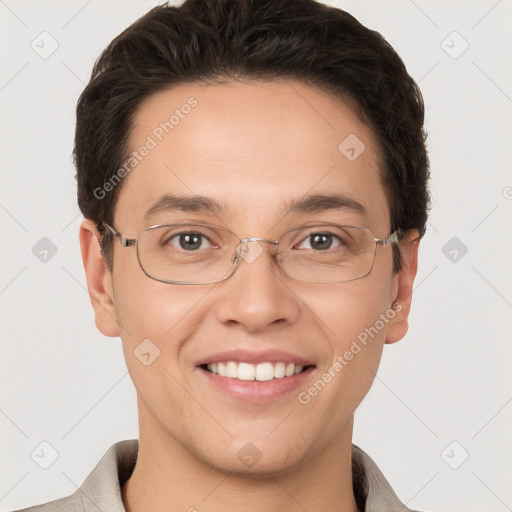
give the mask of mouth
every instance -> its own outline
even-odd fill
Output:
[[[206,385],[205,392],[220,392],[222,396],[241,402],[267,404],[280,398],[288,400],[297,389],[305,384],[311,377],[316,368],[313,359],[289,352],[276,349],[261,349],[257,351],[240,348],[209,354],[196,361],[195,365],[201,380]],[[216,399],[211,395],[212,400]]]
[[[256,381],[263,382],[281,379],[286,379],[303,373],[314,367],[314,365],[299,365],[292,362],[281,361],[275,362],[263,362],[256,364],[246,362],[228,361],[221,361],[217,362],[201,364],[200,368],[212,374],[215,374],[222,378],[233,379],[240,381]]]

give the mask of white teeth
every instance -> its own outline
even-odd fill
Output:
[[[239,380],[243,380],[250,381],[255,380],[255,366],[252,364],[244,363],[240,363],[238,366],[238,378]]]
[[[285,363],[279,362],[280,363],[276,363],[274,367],[274,377],[277,378],[281,378],[285,377],[285,371],[286,367]]]
[[[274,379],[274,369],[272,363],[268,362],[264,362],[266,363],[261,363],[256,366],[256,380],[261,381],[266,381]]]
[[[221,362],[208,364],[206,366],[209,371],[217,374],[222,377],[233,378],[244,381],[268,381],[277,378],[289,377],[301,373],[305,367],[294,363],[276,362],[278,363],[264,362],[256,365],[244,362],[238,363],[234,361]]]
[[[289,363],[286,367],[285,372],[285,376],[288,377],[294,375],[294,372],[295,366],[293,363]]]
[[[226,367],[226,377],[233,378],[238,378],[238,366],[235,362],[231,361],[228,361]]]

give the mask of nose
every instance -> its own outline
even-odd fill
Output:
[[[244,260],[245,262],[250,263],[256,259],[263,251],[263,247],[258,242],[262,242],[277,245],[279,241],[253,237],[247,237],[242,239],[238,245],[237,245],[233,261],[240,258]],[[249,244],[252,242],[256,242],[253,244]]]
[[[233,275],[228,279],[220,283],[217,312],[219,322],[236,324],[248,332],[257,332],[296,321],[299,317],[299,303],[295,295],[289,288],[288,278],[280,269],[275,260],[273,247],[268,247],[265,243],[277,245],[277,241],[252,237],[243,239],[237,247],[235,256],[238,260],[238,265]]]

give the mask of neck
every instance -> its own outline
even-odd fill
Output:
[[[127,512],[204,512],[221,512],[273,510],[283,512],[302,512],[306,510],[324,511],[341,510],[348,512],[358,512],[353,490],[351,456],[353,418],[351,418],[329,444],[320,452],[284,471],[260,474],[244,474],[227,471],[209,465],[193,454],[166,432],[159,431],[155,436],[155,425],[150,429],[147,421],[139,421],[139,451],[136,466],[131,476],[122,487],[122,498]]]

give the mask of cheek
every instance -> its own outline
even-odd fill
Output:
[[[315,309],[324,322],[333,348],[341,353],[350,346],[351,341],[358,339],[364,341],[366,333],[370,330],[372,334],[371,339],[378,341],[384,338],[387,323],[380,321],[381,315],[386,313],[391,306],[392,284],[392,275],[378,275],[377,272],[373,272],[365,278],[347,283],[343,283],[329,289],[325,292],[309,295],[315,298]]]
[[[379,319],[382,312],[382,302],[374,297],[367,297],[362,304],[353,298],[348,305],[338,316],[338,320],[335,328],[337,335],[332,339],[333,351],[332,364],[340,363],[342,367],[340,371],[344,376],[346,389],[364,391],[364,395],[372,382],[380,360],[385,339],[385,326]]]
[[[173,321],[180,313],[180,301],[177,295],[177,287],[169,284],[159,282],[147,276],[140,267],[137,258],[135,248],[131,254],[124,254],[115,261],[113,276],[114,297],[117,317],[121,325],[122,337],[134,341],[140,338],[159,338],[172,327]]]
[[[190,324],[185,320],[194,302],[178,287],[156,281],[146,276],[135,261],[137,268],[130,262],[120,263],[117,267],[118,273],[114,272],[114,285],[116,313],[119,323],[125,360],[132,380],[142,401],[157,417],[164,413],[161,408],[172,402],[176,410],[182,403],[174,378],[177,374],[180,351],[180,339],[186,339]]]
[[[341,285],[338,293],[324,297],[321,316],[327,325],[326,333],[328,336],[330,357],[322,369],[323,373],[320,377],[323,381],[335,382],[336,394],[356,403],[364,397],[372,383],[379,364],[386,335],[386,329],[395,313],[390,314],[389,294],[391,279],[387,281],[377,274],[375,279],[368,278]]]
[[[161,365],[173,372],[177,368],[185,341],[190,338],[201,324],[201,320],[204,316],[204,298],[210,289],[206,287],[182,286],[159,282],[146,276],[139,266],[135,256],[115,263],[113,283],[116,313],[120,327],[120,331],[127,365],[135,371],[140,370],[139,353],[160,354],[155,361],[156,367]]]
[[[321,428],[324,436],[332,437],[338,434],[362,401],[372,385],[380,360],[385,338],[385,328],[378,330],[372,330],[384,310],[386,301],[385,286],[377,287],[360,279],[359,282],[345,283],[328,295],[324,294],[322,302],[318,300],[314,309],[327,326],[324,330],[328,346],[325,351],[326,359],[306,387],[300,390],[297,399],[301,411],[307,412],[308,417]]]
[[[147,277],[140,269],[125,266],[119,269],[119,276],[130,276],[114,280],[115,291],[117,295],[116,309],[119,320],[124,324],[121,333],[123,351],[130,377],[137,391],[139,416],[149,422],[157,419],[158,425],[177,438],[190,439],[190,425],[200,424],[209,421],[200,404],[191,400],[187,384],[189,368],[183,367],[183,347],[201,324],[201,319],[204,315],[201,299],[209,290],[191,287],[181,287],[159,282]],[[188,418],[185,423],[181,418]],[[215,425],[211,426],[215,433]],[[216,434],[222,436],[222,432]]]
[[[161,360],[169,360],[169,352],[173,349],[172,344],[164,342],[168,337],[165,333],[171,333],[174,326],[185,313],[183,310],[185,306],[178,298],[171,285],[159,282],[147,277],[139,266],[135,254],[125,259],[120,258],[115,262],[113,279],[114,297],[116,313],[119,324],[125,358],[130,371],[139,372],[147,363],[158,367]]]

